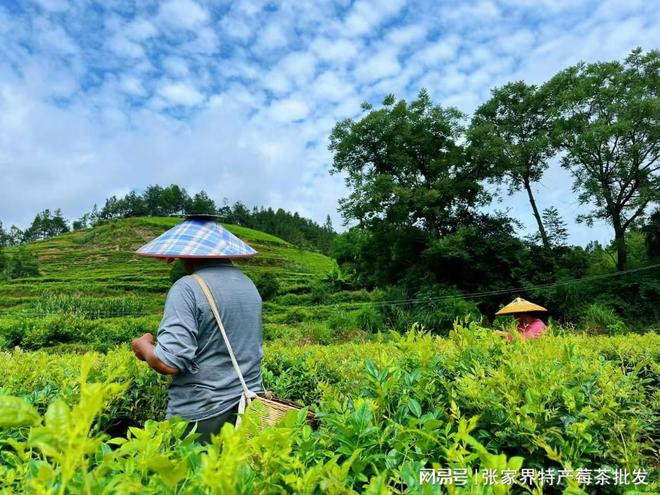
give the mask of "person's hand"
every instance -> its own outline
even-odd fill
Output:
[[[137,358],[143,361],[145,360],[143,352],[144,346],[153,345],[155,341],[154,336],[150,333],[145,333],[142,337],[134,339],[131,343],[131,347]]]

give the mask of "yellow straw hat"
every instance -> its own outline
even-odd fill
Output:
[[[503,315],[521,313],[541,311],[547,311],[547,309],[539,305],[530,302],[524,299],[517,297],[510,303],[499,310],[495,315]]]

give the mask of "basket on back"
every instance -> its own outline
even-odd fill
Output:
[[[198,274],[192,275],[197,281],[202,289],[210,305],[228,351],[234,368],[242,385],[243,391],[239,405],[239,414],[236,423],[236,428],[240,425],[242,413],[254,403],[259,403],[263,405],[259,413],[262,426],[272,425],[284,418],[287,411],[294,410],[299,410],[305,407],[288,400],[275,397],[270,392],[258,393],[249,390],[244,379],[225,330],[213,296],[203,278]],[[313,427],[318,426],[313,411],[307,410],[306,422]]]
[[[274,424],[283,419],[286,413],[292,410],[298,411],[305,407],[292,401],[273,396],[271,392],[265,392],[253,397],[250,405],[255,402],[263,404],[263,408],[259,413],[261,422],[263,427]],[[306,416],[306,422],[314,428],[318,425],[313,411],[308,410]]]

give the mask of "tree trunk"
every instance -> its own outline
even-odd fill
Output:
[[[549,240],[543,224],[541,216],[539,212],[534,198],[529,180],[526,177],[523,181],[526,192],[527,191],[530,203],[532,207],[533,213],[538,225],[539,232],[541,236],[542,242],[544,247],[549,250],[551,248]]]
[[[625,238],[625,231],[621,224],[620,218],[617,216],[613,216],[613,225],[615,232],[615,243],[617,251],[617,271],[624,271],[627,263],[627,250]]]

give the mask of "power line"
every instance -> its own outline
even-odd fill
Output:
[[[422,302],[433,302],[456,298],[469,299],[476,299],[519,292],[524,292],[541,289],[545,289],[560,286],[577,284],[589,281],[609,278],[652,269],[660,267],[660,263],[648,266],[616,272],[585,277],[578,279],[564,280],[564,281],[512,288],[471,293],[450,295],[436,296],[425,298],[416,298],[382,301],[365,301],[353,303],[345,303],[342,305],[349,306],[374,305],[378,306],[415,304]]]
[[[568,285],[575,285],[585,282],[610,278],[654,269],[660,267],[660,263],[642,267],[621,271],[549,283],[511,288],[460,294],[446,295],[421,298],[398,299],[382,301],[362,301],[328,304],[327,307],[351,307],[371,305],[376,306],[398,306],[402,305],[437,302],[450,299],[479,299],[489,297],[556,287]],[[96,318],[130,317],[149,316],[147,312],[132,313],[128,311],[121,311],[103,310],[90,313]],[[31,309],[25,309],[17,313],[23,316],[44,316],[63,313],[55,311],[50,313]],[[81,311],[78,315],[83,317],[85,312]]]

